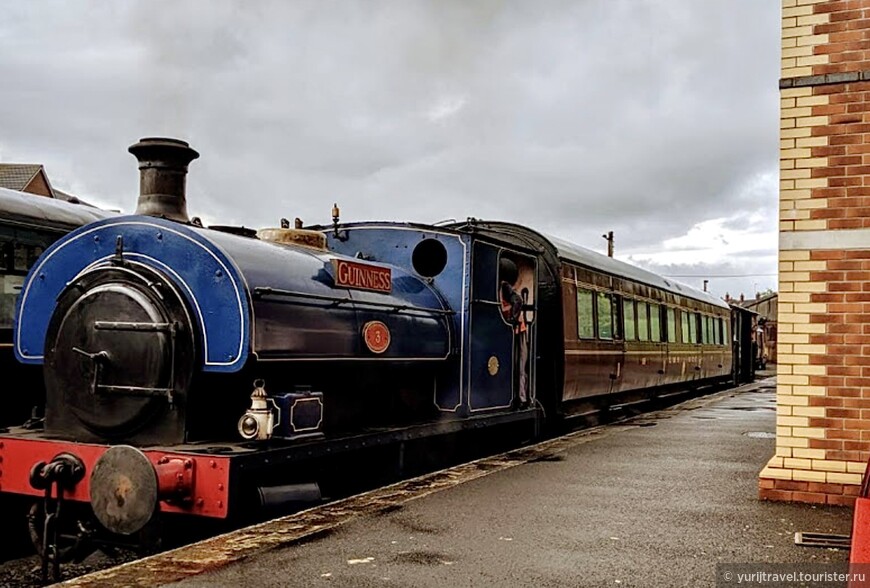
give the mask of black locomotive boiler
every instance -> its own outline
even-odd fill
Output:
[[[336,210],[333,226],[250,230],[230,227],[204,227],[187,215],[185,189],[187,166],[198,154],[182,141],[145,138],[129,149],[139,160],[141,185],[137,214],[100,220],[74,231],[47,249],[29,272],[19,296],[13,346],[19,362],[43,367],[46,385],[45,419],[41,429],[13,429],[0,435],[3,476],[0,492],[47,498],[46,513],[62,498],[80,518],[82,533],[138,534],[158,513],[225,519],[255,495],[263,504],[296,498],[313,471],[301,467],[326,455],[507,424],[541,425],[672,392],[674,388],[698,387],[730,379],[732,362],[728,305],[707,294],[517,225],[474,221],[445,226],[392,223],[339,224]]]

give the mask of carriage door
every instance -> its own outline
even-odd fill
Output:
[[[469,368],[470,377],[469,406],[471,411],[504,408],[521,404],[521,395],[528,404],[534,397],[533,358],[534,347],[533,326],[537,278],[535,258],[481,242],[474,242],[472,252],[470,339]]]

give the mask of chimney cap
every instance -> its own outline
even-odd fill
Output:
[[[145,137],[129,147],[128,151],[139,159],[140,167],[144,165],[148,166],[153,165],[153,161],[147,161],[148,159],[157,155],[164,157],[170,153],[177,158],[176,164],[185,165],[198,158],[200,154],[195,150],[190,147],[188,142],[178,139],[163,137]]]

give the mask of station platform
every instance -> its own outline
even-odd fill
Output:
[[[758,500],[758,473],[774,452],[775,384],[772,378],[636,418],[632,421],[575,433],[543,444],[416,479],[67,582],[68,586],[167,585],[187,588],[221,586],[380,586],[716,586],[716,565],[755,562],[796,563],[833,563],[847,561],[847,551],[795,546],[795,531],[849,534],[852,512],[849,508],[766,502]]]

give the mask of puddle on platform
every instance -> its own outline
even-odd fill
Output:
[[[721,409],[728,410],[751,411],[751,412],[770,411],[775,411],[776,409],[775,405],[771,405],[769,406],[741,406],[721,407]]]
[[[751,438],[766,439],[775,439],[776,437],[775,433],[769,432],[746,432],[745,435]]]

